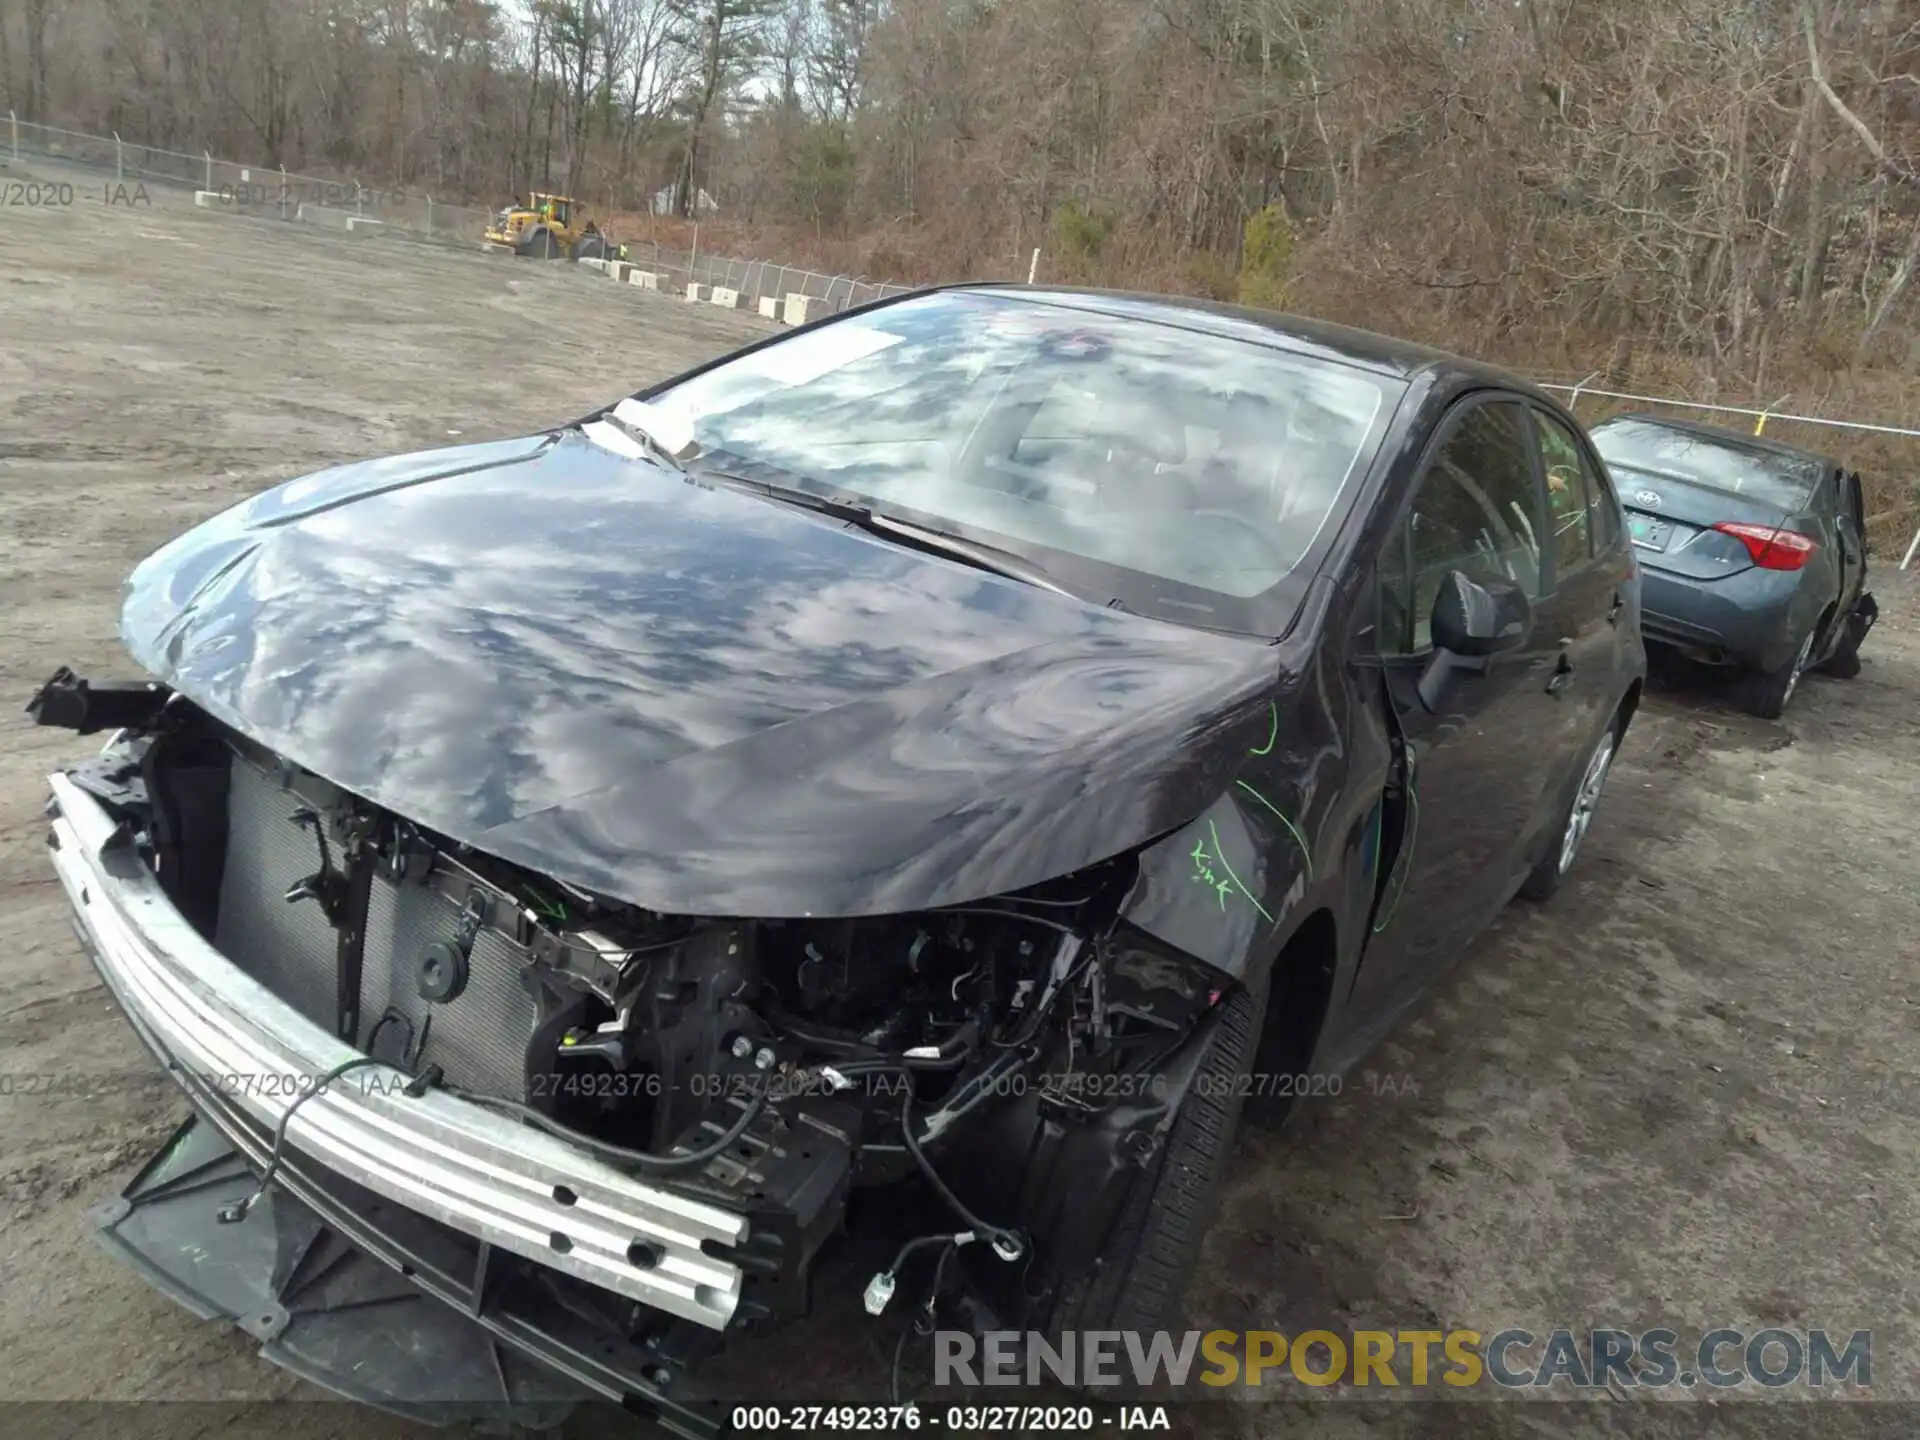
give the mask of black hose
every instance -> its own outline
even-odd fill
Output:
[[[221,1223],[235,1223],[242,1220],[266,1193],[276,1177],[291,1119],[301,1106],[336,1080],[356,1069],[385,1064],[366,1055],[357,1055],[333,1067],[318,1079],[314,1086],[298,1095],[283,1113],[276,1127],[267,1163],[254,1191],[243,1200],[221,1209],[216,1216]]]
[[[904,1242],[885,1272],[896,1277],[904,1263],[913,1253],[931,1246],[955,1243],[953,1235],[945,1232],[918,1237]]]
[[[945,1245],[937,1261],[927,1297],[918,1315],[910,1319],[903,1329],[893,1354],[889,1384],[890,1404],[901,1405],[900,1386],[903,1358],[908,1338],[915,1334],[930,1335],[937,1325],[937,1306],[947,1264],[962,1243],[956,1237],[928,1237],[934,1239],[945,1239]]]
[[[778,1031],[814,1049],[861,1060],[884,1057],[882,1052],[860,1040],[854,1032],[819,1026],[793,1015],[769,997],[762,1006],[766,1016]]]
[[[911,1113],[913,1094],[910,1086],[904,1095],[901,1116],[902,1137],[909,1153],[934,1189],[967,1227],[991,1241],[1000,1241],[1012,1247],[1016,1253],[1024,1252],[1024,1242],[1017,1232],[985,1222],[972,1212],[945,1183],[925,1154],[913,1132],[914,1128]]]
[[[769,1095],[764,1089],[752,1099],[741,1116],[716,1139],[701,1149],[678,1155],[663,1155],[631,1149],[600,1140],[553,1120],[540,1111],[520,1102],[482,1095],[448,1086],[447,1091],[463,1099],[512,1114],[550,1135],[590,1150],[599,1156],[650,1171],[676,1171],[698,1167],[718,1157],[747,1131],[769,1104]]]
[[[963,1082],[955,1089],[966,1098],[957,1100],[951,1094],[934,1114],[948,1125],[970,1112],[994,1093],[994,1086],[1006,1075],[1027,1063],[1023,1055],[1003,1053],[972,1079]]]
[[[993,1086],[1006,1075],[1028,1063],[1027,1056],[1003,1053],[972,1079],[960,1083],[930,1118],[949,1124],[970,1112],[995,1092]],[[907,1065],[894,1061],[871,1061],[831,1065],[835,1073],[849,1077],[889,1073],[910,1075],[914,1073]],[[901,1148],[888,1144],[867,1144],[862,1149],[878,1152],[891,1152]],[[931,1132],[925,1139],[934,1138]]]
[[[825,1067],[848,1077],[872,1073],[924,1071],[939,1072],[960,1069],[973,1057],[977,1036],[970,1036],[955,1053],[932,1057],[907,1055],[899,1053],[852,1057],[845,1060],[829,1061]],[[974,1022],[968,1022],[970,1029],[978,1030]]]
[[[1018,1049],[1029,1045],[1037,1035],[1062,995],[1071,990],[1090,966],[1098,962],[1104,952],[1103,942],[1097,941],[1085,946],[1085,953],[1061,979],[1057,986],[1050,986],[1043,990],[1032,1011],[1024,1020],[1020,1033],[1007,1040],[991,1042],[1001,1049]]]
[[[900,1396],[900,1384],[903,1358],[907,1343],[914,1331],[914,1322],[910,1319],[903,1326],[894,1348],[890,1370],[890,1403],[897,1407],[903,1405]]]

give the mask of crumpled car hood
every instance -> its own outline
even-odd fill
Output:
[[[892,913],[961,902],[1034,884],[1123,851],[1190,820],[1228,783],[1236,757],[1266,736],[1276,650],[1089,605],[883,541],[834,521],[708,486],[563,433],[344,466],[283,485],[230,510],[156,551],[127,581],[122,635],[140,664],[221,721],[337,784],[461,843],[659,912],[774,917]]]

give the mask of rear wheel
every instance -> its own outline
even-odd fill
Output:
[[[1161,1151],[1136,1183],[1109,1242],[1089,1273],[1068,1279],[1050,1317],[1049,1332],[1101,1329],[1152,1331],[1171,1329],[1197,1263],[1202,1239],[1212,1219],[1240,1117],[1247,1076],[1257,1051],[1270,983],[1264,974],[1251,988],[1236,987],[1222,1002],[1214,1032]]]
[[[1761,718],[1778,719],[1792,698],[1805,671],[1812,652],[1816,631],[1810,630],[1792,659],[1783,666],[1771,671],[1755,671],[1742,676],[1735,684],[1734,697],[1741,708]]]
[[[1598,807],[1620,738],[1620,726],[1617,719],[1601,737],[1590,753],[1563,818],[1557,840],[1531,871],[1518,892],[1522,898],[1542,902],[1557,892],[1574,865]]]

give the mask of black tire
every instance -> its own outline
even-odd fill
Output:
[[[1588,751],[1546,850],[1518,890],[1520,898],[1534,902],[1544,902],[1557,893],[1577,862],[1585,837],[1601,798],[1622,738],[1622,728],[1617,718]],[[1578,836],[1573,838],[1571,855],[1567,853],[1568,838],[1577,810],[1585,800],[1587,806],[1586,817]],[[1597,763],[1601,768],[1596,782],[1592,771]],[[1588,781],[1594,781],[1593,793],[1588,794]],[[1605,759],[1600,758],[1604,747]]]
[[[1223,1000],[1214,1032],[1162,1150],[1135,1185],[1107,1245],[1090,1273],[1068,1278],[1044,1328],[1049,1333],[1095,1329],[1152,1331],[1178,1328],[1174,1323],[1198,1260],[1202,1240],[1214,1214],[1243,1107],[1244,1080],[1258,1050],[1270,982],[1263,974],[1251,988],[1236,988]]]
[[[1864,637],[1864,625],[1854,616],[1849,614],[1833,651],[1821,667],[1826,675],[1841,679],[1855,678],[1861,671],[1860,646]]]
[[[1770,671],[1750,671],[1735,680],[1732,694],[1736,703],[1750,714],[1769,720],[1780,718],[1804,675],[1817,632],[1810,630],[1793,658],[1780,667]]]
[[[552,231],[541,229],[524,241],[520,253],[537,259],[550,260],[559,253]]]

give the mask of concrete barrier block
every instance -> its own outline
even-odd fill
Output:
[[[599,270],[603,269],[604,262],[597,258],[588,257],[577,260],[578,265],[584,268],[588,268]]]
[[[217,191],[198,190],[194,191],[194,204],[200,208],[231,208],[231,197]]]
[[[714,287],[709,298],[711,303],[722,308],[737,309],[741,307],[742,297],[738,290],[730,287]]]
[[[616,283],[625,283],[632,268],[629,262],[610,258],[603,263],[603,271]]]
[[[370,217],[356,215],[346,218],[346,228],[349,233],[372,233],[384,228],[384,222]]]
[[[808,323],[810,316],[810,309],[820,303],[813,297],[799,293],[790,293],[785,296],[782,318],[786,324],[796,326]]]
[[[351,222],[358,217],[342,210],[310,203],[302,203],[297,207],[294,218],[299,221],[343,232],[353,229]]]
[[[706,300],[710,291],[710,287],[696,283],[689,282],[685,288],[685,297],[689,302]]]
[[[635,269],[628,275],[628,283],[644,289],[655,291],[659,289],[660,276],[658,272],[647,270]]]
[[[781,301],[779,296],[761,296],[758,302],[758,312],[764,318],[775,320],[781,319]]]

